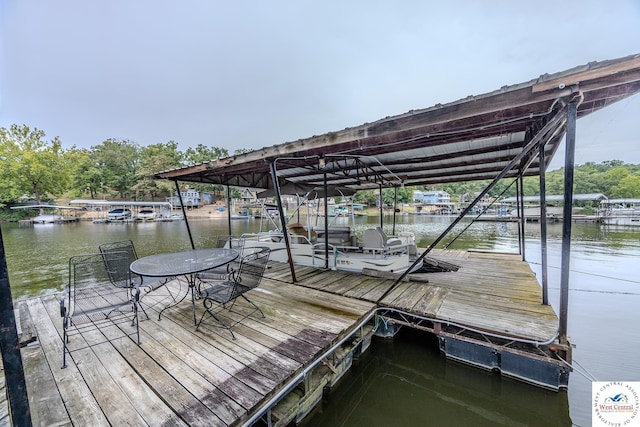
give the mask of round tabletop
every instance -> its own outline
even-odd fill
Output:
[[[133,273],[143,276],[160,277],[167,277],[191,274],[215,268],[230,262],[238,257],[238,251],[233,249],[217,248],[201,249],[170,253],[157,254],[141,258],[135,261],[131,264],[130,269]]]

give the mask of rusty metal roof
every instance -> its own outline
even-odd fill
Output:
[[[376,188],[382,186],[430,184],[495,178],[534,139],[544,144],[547,166],[564,137],[566,122],[565,107],[569,102],[579,100],[577,114],[580,118],[640,91],[640,53],[628,57],[591,63],[553,74],[545,74],[529,82],[503,87],[492,92],[385,118],[358,126],[260,149],[248,153],[176,169],[155,173],[156,178],[257,188],[271,188],[270,166],[274,161],[280,185],[290,182],[314,186],[322,185],[325,173],[329,184],[358,189]],[[538,175],[541,169],[536,150],[530,150],[505,177]]]

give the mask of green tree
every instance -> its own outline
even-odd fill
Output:
[[[356,203],[364,204],[368,206],[371,206],[375,205],[378,199],[378,190],[362,190],[355,193],[352,200]]]
[[[75,147],[70,150],[68,156],[73,169],[72,174],[72,192],[74,195],[81,196],[88,193],[91,199],[97,198],[99,194],[104,192],[103,172],[97,163],[93,161],[90,151],[85,149],[76,149]]]
[[[183,154],[178,150],[177,143],[171,140],[167,143],[161,143],[143,147],[140,151],[140,164],[137,173],[137,181],[133,188],[136,194],[136,199],[151,199],[152,201],[159,197],[166,197],[173,193],[175,189],[173,183],[166,180],[153,179],[153,174],[160,171],[176,168],[182,165]]]
[[[397,190],[397,203],[408,203],[412,201],[413,191],[413,187],[399,187]],[[395,190],[392,188],[385,188],[382,192],[383,203],[384,203],[390,206],[394,206],[395,196]]]
[[[198,144],[197,148],[188,148],[184,153],[184,160],[190,164],[194,164],[217,160],[220,158],[228,157],[228,152],[225,148],[212,147],[208,147],[202,144]]]
[[[25,194],[33,197],[38,205],[46,197],[62,195],[67,189],[70,175],[65,156],[65,152],[58,137],[48,141],[44,140],[45,132],[36,128],[32,129],[25,125],[19,126],[14,124],[8,129],[0,127],[0,161],[3,167],[2,189],[0,196],[0,200],[13,201]]]
[[[640,175],[627,175],[621,179],[619,183],[611,188],[608,197],[613,198],[640,198]]]
[[[226,149],[217,147],[208,147],[202,144],[198,144],[197,148],[188,148],[184,153],[184,159],[186,163],[193,164],[201,163],[209,161],[214,161],[223,158],[228,157],[228,152]],[[219,197],[224,197],[224,187],[220,185],[200,184],[191,184],[191,187],[202,192],[212,192],[217,193]]]
[[[91,154],[91,158],[94,165],[101,170],[102,184],[116,192],[121,199],[131,198],[135,196],[134,186],[137,182],[137,175],[140,159],[140,147],[135,143],[129,140],[108,139],[99,145],[92,147]]]

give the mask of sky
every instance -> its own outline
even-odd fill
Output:
[[[359,0],[179,1],[145,0],[0,0],[0,127],[22,124],[45,131],[47,141],[59,136],[64,148],[78,147],[89,148],[111,138],[132,140],[142,146],[175,141],[182,150],[202,144],[229,150],[261,148],[355,126],[402,113],[481,94],[583,64],[640,53],[640,0],[538,0],[534,2],[488,0],[396,1]],[[640,117],[640,94],[578,120],[575,163],[615,160],[640,164],[637,122]],[[563,146],[553,159],[551,170],[563,165]]]

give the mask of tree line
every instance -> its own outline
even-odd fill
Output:
[[[127,139],[108,139],[88,149],[75,147],[64,149],[58,137],[45,141],[45,132],[36,128],[32,129],[25,125],[13,125],[8,128],[0,128],[0,205],[14,204],[26,196],[33,199],[39,204],[44,200],[61,196],[95,198],[112,198],[132,200],[163,201],[175,191],[172,184],[163,180],[156,180],[149,178],[156,172],[229,156],[227,149],[200,144],[183,152],[178,149],[178,144],[174,141],[141,147],[136,143]],[[212,191],[210,184],[205,190]]]
[[[73,198],[115,198],[125,200],[163,201],[175,191],[171,182],[149,178],[156,172],[221,158],[229,156],[227,149],[200,144],[196,147],[181,151],[174,141],[143,146],[127,139],[108,139],[88,149],[74,147],[64,149],[58,137],[46,141],[44,131],[24,125],[12,125],[8,128],[0,127],[0,206],[16,204],[24,197],[32,198],[39,204],[44,200],[65,196]],[[611,198],[640,198],[640,165],[626,164],[618,159],[596,163],[590,162],[576,167],[574,177],[574,192],[579,194],[586,193],[602,193]],[[393,204],[395,196],[400,203],[411,202],[413,190],[443,190],[449,193],[454,201],[480,192],[489,181],[476,181],[443,184],[436,186],[403,187],[396,189],[384,189],[382,195],[383,203]],[[547,194],[563,194],[564,170],[560,169],[546,173]],[[506,197],[516,195],[516,189],[511,180],[504,179],[493,188],[492,195]],[[355,202],[371,205],[376,204],[379,197],[378,190],[359,191],[354,197]],[[538,177],[525,177],[524,182],[524,195],[538,195],[539,181]],[[203,184],[192,184],[198,191],[221,192],[224,188]],[[246,149],[235,150],[234,154],[250,151]]]

